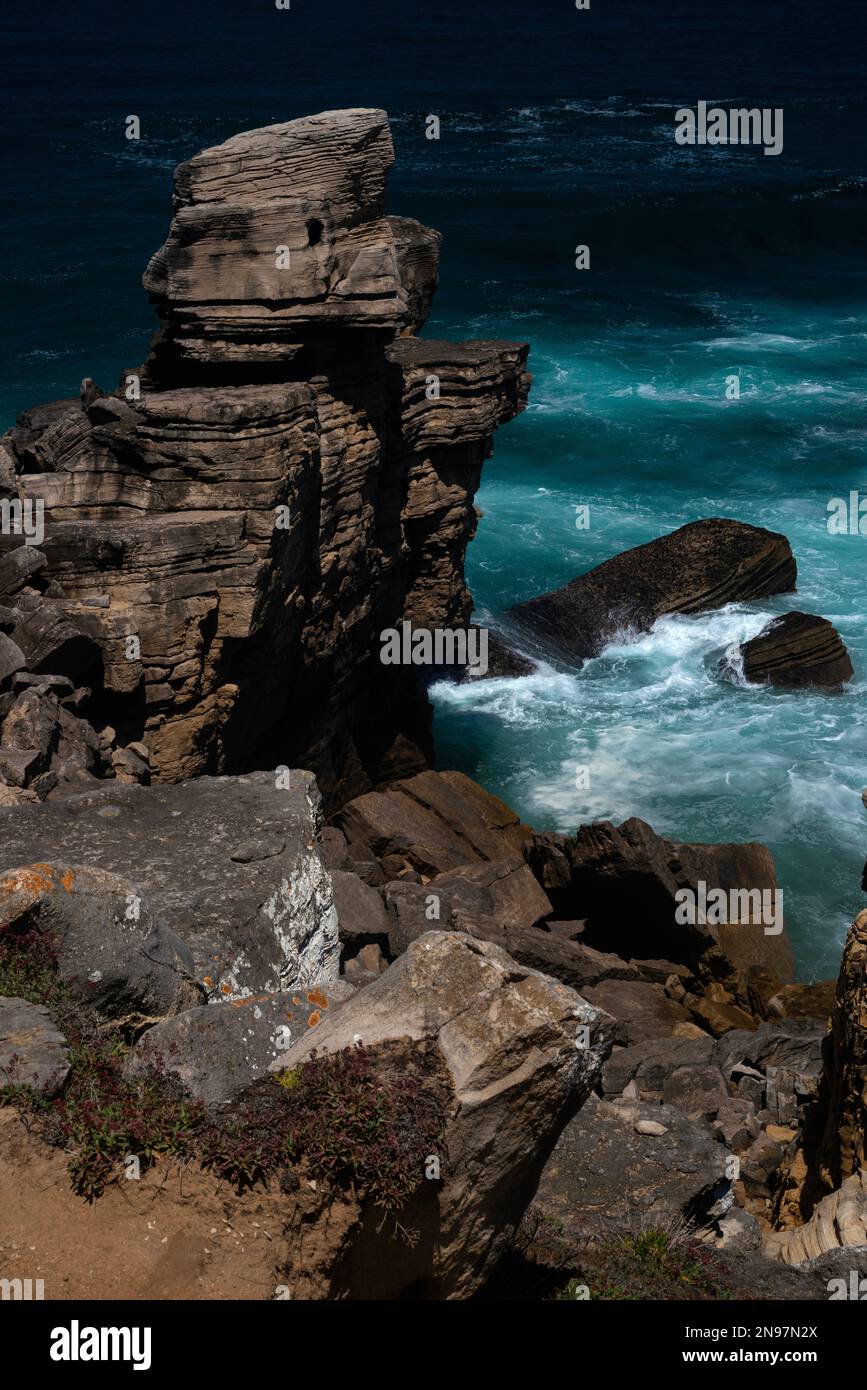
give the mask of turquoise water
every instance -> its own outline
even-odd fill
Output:
[[[560,333],[520,315],[502,328],[533,341],[531,364],[536,374],[528,413],[499,434],[478,500],[484,516],[470,551],[468,571],[480,619],[501,623],[507,605],[556,586],[614,554],[702,516],[728,515],[787,534],[799,563],[798,593],[695,617],[662,619],[646,637],[615,644],[575,673],[546,669],[526,678],[434,687],[439,763],[460,766],[504,797],[536,826],[568,831],[586,820],[639,815],[664,834],[687,840],[761,840],[774,852],[802,978],[835,974],[846,929],[859,906],[867,823],[859,794],[867,783],[867,634],[864,621],[867,538],[829,535],[826,503],[860,485],[866,496],[867,385],[864,373],[867,307],[802,305],[715,293],[689,300],[690,323],[640,320]],[[857,676],[842,696],[777,692],[723,682],[714,670],[720,651],[757,633],[770,617],[796,606],[833,620],[850,650]],[[725,400],[725,376],[740,373],[741,399]],[[590,530],[576,530],[577,505],[590,506]]]
[[[32,403],[74,393],[86,374],[108,388],[144,357],[155,322],[139,277],[167,231],[174,164],[240,130],[340,106],[385,106],[391,118],[397,156],[388,207],[443,231],[441,282],[427,336],[527,339],[536,379],[528,412],[499,433],[478,500],[485,513],[467,562],[480,616],[499,623],[508,604],[554,588],[611,555],[702,516],[724,514],[786,532],[800,564],[798,595],[659,626],[639,642],[611,648],[582,670],[435,690],[439,766],[460,766],[512,802],[533,824],[568,830],[590,817],[644,816],[659,832],[687,839],[763,839],[775,854],[802,977],[835,975],[844,931],[864,900],[859,887],[867,834],[860,793],[867,784],[865,539],[828,536],[827,500],[867,486],[867,342],[864,0],[732,0],[722,9],[685,0],[618,0],[579,14],[564,0],[396,7],[393,0],[329,0],[328,13],[301,0],[287,12],[228,0],[153,1],[141,12],[100,1],[45,12],[24,0],[9,0],[0,17],[7,87],[0,171],[5,197],[0,283],[0,428]],[[733,688],[713,674],[715,653],[793,605],[835,620],[853,656],[857,679],[840,698]],[[752,148],[676,147],[673,111],[698,102],[784,108],[785,151],[773,159]],[[126,113],[141,115],[143,138],[136,146],[123,138]],[[591,245],[591,271],[574,270],[575,245]],[[725,401],[725,376],[741,374],[741,400]],[[425,140],[426,114],[441,116],[442,140]],[[590,531],[575,530],[577,505],[591,506]],[[590,766],[590,788],[576,789],[575,767]]]

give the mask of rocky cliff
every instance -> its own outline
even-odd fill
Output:
[[[38,670],[17,637],[26,614],[43,613],[42,626],[65,625],[67,657],[83,644],[90,661],[68,672],[55,640],[47,670],[85,691],[75,706],[102,733],[104,763],[131,744],[157,781],[286,765],[313,768],[328,802],[422,767],[430,753],[429,707],[412,669],[381,665],[379,632],[406,619],[423,628],[461,626],[472,612],[462,564],[478,518],[472,503],[495,428],[524,408],[529,382],[526,345],[502,342],[443,343],[416,339],[436,288],[439,235],[414,221],[385,215],[385,180],[394,155],[385,113],[348,109],[240,134],[177,168],[172,229],[143,277],[162,324],[146,365],[124,373],[113,395],[85,380],[80,397],[27,411],[0,443],[0,497],[44,507],[44,544],[25,544],[20,526],[0,536],[0,592],[15,669]],[[59,771],[61,784],[98,774],[95,754]],[[31,786],[26,768],[16,785]]]

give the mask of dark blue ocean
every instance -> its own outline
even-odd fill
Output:
[[[0,273],[0,428],[31,403],[75,392],[84,374],[113,387],[121,370],[142,360],[155,322],[139,279],[168,226],[173,165],[239,130],[344,105],[384,106],[391,115],[397,155],[389,205],[444,232],[441,284],[428,336],[527,338],[536,380],[528,413],[499,433],[478,501],[484,514],[467,566],[480,617],[498,621],[507,605],[560,584],[614,553],[702,516],[728,515],[786,532],[800,564],[799,596],[662,624],[639,642],[612,647],[580,672],[435,689],[439,765],[463,767],[540,826],[568,829],[589,818],[639,816],[679,839],[762,839],[775,854],[803,978],[836,974],[844,931],[859,907],[867,822],[859,797],[867,781],[867,537],[828,534],[827,502],[867,486],[867,284],[864,257],[867,210],[864,0],[703,3],[597,0],[583,13],[569,0],[397,4],[397,0],[293,0],[287,12],[264,0],[49,7],[8,0],[1,21],[5,84],[0,155],[5,221]],[[773,693],[720,684],[708,658],[792,605],[830,617],[850,647],[857,678],[841,697]],[[674,110],[698,103],[784,108],[784,150],[777,158],[748,147],[679,147],[674,141]],[[575,245],[591,246],[591,270],[574,269]],[[141,142],[124,138],[126,115],[142,118]],[[441,117],[441,140],[425,139],[426,115]],[[740,376],[740,400],[725,399],[725,378]],[[590,506],[590,530],[576,529],[576,507]],[[576,768],[587,766],[591,785],[578,790]]]

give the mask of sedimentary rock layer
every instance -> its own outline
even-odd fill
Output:
[[[789,688],[815,686],[836,689],[851,679],[853,672],[851,660],[839,634],[830,622],[818,616],[799,612],[790,612],[773,621],[754,638],[744,644],[742,649],[743,673],[747,681]]]
[[[329,801],[423,767],[430,756],[430,710],[415,671],[381,665],[380,633],[406,619],[424,628],[463,626],[473,609],[463,572],[465,550],[478,522],[473,500],[494,430],[525,406],[527,345],[496,342],[452,344],[415,340],[436,284],[439,236],[414,222],[384,216],[385,176],[394,158],[385,113],[352,109],[245,133],[197,156],[177,171],[173,229],[144,276],[163,326],[147,365],[124,375],[114,396],[85,381],[80,397],[27,411],[2,442],[0,485],[10,497],[44,506],[45,539],[38,556],[19,534],[0,537],[0,571],[12,564],[17,591],[37,609],[51,600],[57,616],[98,646],[103,668],[88,678],[88,718],[117,732],[119,744],[142,743],[155,781],[289,764],[313,767]]]
[[[657,619],[668,614],[688,614],[795,589],[796,564],[785,536],[723,517],[696,521],[649,543],[621,553],[560,588],[512,608],[514,618],[542,643],[569,659],[584,659],[597,655],[613,638],[649,630]]]

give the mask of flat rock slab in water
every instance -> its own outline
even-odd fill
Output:
[[[836,689],[852,678],[853,668],[848,652],[839,634],[829,621],[819,616],[793,611],[773,621],[742,647],[743,671],[747,681],[789,688],[815,686]]]
[[[723,517],[693,522],[667,535],[613,557],[561,588],[512,608],[512,616],[556,652],[570,659],[592,658],[620,634],[647,632],[661,615],[696,613],[728,604],[795,590],[797,569],[788,540],[783,535]]]

